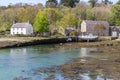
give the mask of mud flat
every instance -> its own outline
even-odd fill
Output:
[[[83,74],[87,73],[90,78],[91,76],[92,80],[96,80],[97,76],[101,76],[104,80],[110,79],[115,80],[120,80],[120,49],[119,51],[120,45],[115,45],[117,46],[106,46],[98,47],[97,51],[91,51],[89,54],[95,55],[97,57],[83,57],[75,59],[72,61],[63,65],[50,68],[44,69],[39,69],[38,72],[58,72],[56,71],[63,73],[63,75],[65,78],[69,78],[71,80],[83,80],[81,76],[81,74]],[[52,75],[48,78],[45,80],[53,80],[54,74]],[[73,44],[69,45],[70,47]],[[68,49],[68,47],[66,47],[67,49]],[[69,50],[70,48],[69,46]]]

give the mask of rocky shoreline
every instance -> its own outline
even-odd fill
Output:
[[[40,69],[36,71],[39,72],[44,72],[42,73],[51,72],[58,72],[56,71],[63,73],[63,75],[64,77],[69,79],[72,80],[83,80],[81,76],[80,75],[85,73],[89,73],[89,75],[87,75],[93,79],[91,80],[96,80],[96,79],[98,75],[102,77],[101,78],[105,80],[109,79],[116,80],[120,80],[120,68],[119,70],[120,66],[120,53],[119,49],[120,45],[115,45],[117,46],[110,46],[98,47],[98,50],[96,51],[91,51],[89,54],[95,55],[97,57],[83,57],[75,59],[72,61],[63,65],[50,68]],[[49,76],[50,77],[45,80],[53,80],[53,79],[55,75],[53,74]]]

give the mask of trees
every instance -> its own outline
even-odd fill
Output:
[[[49,24],[49,23],[47,19],[46,13],[44,11],[40,10],[39,11],[36,17],[34,24],[34,28],[35,32],[48,32],[49,30],[48,26]]]
[[[53,8],[57,6],[58,2],[57,0],[49,0],[47,1],[46,2],[46,7]]]
[[[47,8],[43,10],[39,10],[39,11],[36,17],[34,25],[35,32],[46,32],[51,31],[49,32],[54,32],[54,31],[56,28],[56,23],[59,18],[59,14],[56,9],[51,8]]]
[[[111,17],[111,7],[103,6],[99,6],[101,7],[96,7],[88,9],[87,12],[87,19],[92,20],[102,20],[109,21]]]
[[[63,4],[64,6],[73,7],[71,8],[75,7],[75,6],[77,2],[78,4],[79,0],[61,0],[60,3],[61,4]]]
[[[120,4],[120,0],[118,0],[117,4]]]
[[[55,3],[56,6],[58,3],[58,1],[56,0],[49,0],[45,3],[51,2]]]
[[[75,11],[72,13],[76,13],[76,18],[81,18],[79,19],[85,20],[86,18],[86,16],[87,12],[86,12],[89,8],[89,7],[85,2],[81,2],[77,4],[75,8]]]
[[[52,8],[46,8],[45,10],[48,22],[49,22],[49,29],[51,33],[54,33],[57,29],[57,25],[56,24],[57,22],[60,18],[60,12],[57,11],[59,10]]]
[[[68,8],[66,7],[64,8],[60,11],[62,16],[60,20],[60,21],[57,22],[58,30],[59,33],[63,34],[65,30],[66,27],[72,27],[76,28],[76,26],[77,26],[79,21],[77,17],[76,18],[76,13],[74,12],[74,8]]]
[[[112,8],[112,12],[113,22],[114,20],[113,25],[120,26],[120,3],[119,2],[113,6]]]
[[[63,26],[66,27],[68,26],[73,27],[77,25],[77,21],[76,14],[74,11],[74,8],[70,9],[72,8],[67,8],[65,9],[64,10],[63,17],[61,19],[62,23],[63,21]]]
[[[0,32],[4,32],[10,30],[10,26],[11,28],[10,24],[11,26],[15,16],[15,14],[13,9],[11,8],[6,9],[1,11],[0,9]]]
[[[89,1],[92,5],[92,7],[86,3],[87,2],[81,1],[79,4],[79,0],[60,0],[61,5],[65,5],[63,6],[56,7],[57,3],[58,4],[57,0],[49,0],[45,3],[49,3],[46,5],[49,7],[45,8],[42,4],[32,5],[22,4],[10,5],[7,7],[0,7],[0,30],[3,31],[10,29],[10,28],[12,24],[13,20],[15,20],[19,22],[26,22],[29,20],[32,25],[34,24],[34,28],[35,32],[44,32],[49,31],[53,33],[55,32],[53,31],[57,31],[57,33],[63,34],[65,29],[67,26],[79,28],[82,20],[105,20],[109,22],[110,24],[120,26],[120,18],[119,20],[120,14],[120,0],[118,2],[118,3],[113,6],[111,5],[103,5],[106,4],[107,4],[109,0],[103,0],[104,3],[105,4],[100,4],[97,6],[95,6],[98,0],[89,0]],[[78,4],[76,4],[77,2]],[[112,7],[112,11],[111,9]]]
[[[95,6],[98,1],[99,0],[89,0],[88,2],[91,4],[92,8],[95,7]]]
[[[106,4],[104,5],[111,4],[112,4],[112,2],[108,0],[102,0],[102,3]]]

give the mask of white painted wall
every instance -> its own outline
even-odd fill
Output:
[[[12,35],[19,34],[23,34],[26,35],[26,28],[11,28],[11,32],[10,30],[11,34]]]
[[[33,34],[33,29],[32,25],[29,24],[27,28],[26,29],[26,34]]]
[[[112,35],[113,37],[117,37],[117,32],[116,31],[112,31]]]
[[[28,35],[33,34],[33,28],[31,24],[28,24],[26,28],[11,28],[10,34],[13,35],[17,34],[21,34]]]
[[[81,24],[81,32],[86,32],[86,23],[83,21]]]

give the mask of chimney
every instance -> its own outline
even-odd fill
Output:
[[[16,24],[17,21],[15,20],[14,19],[13,24]]]
[[[29,19],[28,22],[29,23],[30,23]]]
[[[13,24],[15,24],[15,21],[13,21]]]

